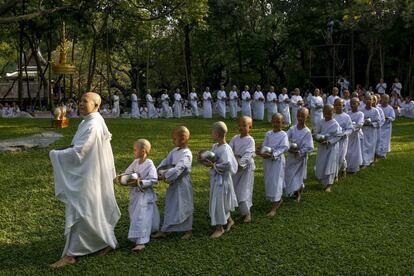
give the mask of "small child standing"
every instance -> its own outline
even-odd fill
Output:
[[[226,142],[227,127],[225,123],[220,121],[213,124],[212,131],[212,137],[216,143],[212,147],[212,151],[215,155],[216,159],[215,163],[206,160],[203,161],[206,166],[211,167],[209,171],[210,177],[210,188],[209,209],[209,213],[211,220],[211,225],[216,227],[215,231],[210,237],[214,239],[221,237],[224,233],[224,227],[226,224],[226,231],[229,231],[234,223],[231,217],[231,211],[234,211],[237,206],[237,200],[233,185],[232,177],[237,171],[238,164],[231,148]]]
[[[181,238],[183,240],[187,240],[192,238],[192,232],[193,212],[194,208],[193,201],[193,193],[190,175],[192,164],[192,155],[191,151],[188,147],[188,142],[190,138],[190,132],[186,127],[182,126],[175,129],[173,135],[173,141],[176,146],[159,165],[158,168],[167,166],[171,166],[160,179],[165,179],[169,186],[166,193],[164,221],[160,232],[156,233],[152,237],[156,239],[166,237],[167,233],[174,232],[186,232]]]
[[[338,170],[339,150],[339,146],[338,142],[343,137],[341,136],[342,130],[337,121],[333,117],[334,107],[328,104],[324,106],[323,111],[324,118],[317,123],[315,133],[321,135],[325,136],[325,139],[319,140],[319,144],[316,158],[315,175],[317,179],[319,179],[324,186],[326,192],[331,192],[331,188],[335,180]]]
[[[254,178],[255,164],[254,160],[255,150],[255,143],[254,138],[248,134],[252,128],[252,119],[246,115],[239,118],[239,130],[240,134],[233,137],[229,144],[233,151],[238,163],[238,169],[236,174],[232,178],[240,212],[244,219],[244,223],[251,223],[251,216],[250,209],[252,205],[252,201]]]
[[[311,131],[309,129],[306,125],[306,121],[309,116],[309,112],[307,108],[298,108],[296,119],[297,119],[297,124],[293,126],[288,130],[287,135],[291,142],[297,144],[297,150],[290,149],[289,152],[286,164],[285,177],[285,193],[289,196],[294,195],[298,203],[301,199],[301,193],[305,187],[304,180],[307,176],[307,165],[308,155],[312,152],[314,148]]]
[[[152,160],[147,159],[149,153],[151,149],[151,145],[149,141],[145,139],[139,139],[134,144],[134,157],[136,158],[126,170],[125,174],[138,173],[138,179],[128,181],[128,184],[130,186],[129,201],[130,229],[129,227],[128,239],[135,243],[137,245],[131,250],[138,252],[145,250],[145,244],[149,242],[151,233],[159,230],[160,217],[158,208],[156,204],[157,198],[152,186],[157,183],[157,172]],[[118,182],[120,182],[120,176],[118,176]]]
[[[272,204],[271,211],[266,215],[270,217],[274,217],[278,208],[279,208],[282,202],[282,196],[285,178],[285,159],[284,154],[289,148],[288,136],[281,128],[283,124],[283,114],[277,113],[272,116],[272,120],[271,122],[273,129],[267,132],[262,146],[271,148],[271,152],[262,152],[259,148],[255,153],[263,158],[264,158],[263,166],[264,170],[264,177],[266,197]]]

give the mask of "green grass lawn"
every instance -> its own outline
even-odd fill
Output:
[[[52,167],[47,154],[50,149],[70,144],[79,121],[73,119],[69,128],[55,131],[62,133],[64,137],[49,148],[16,153],[0,154],[0,274],[7,274],[122,274],[260,274],[400,274],[405,275],[414,273],[414,120],[400,119],[394,123],[392,149],[387,159],[379,161],[375,166],[347,178],[335,185],[332,193],[324,193],[313,172],[315,153],[310,158],[305,191],[300,204],[292,200],[285,200],[276,218],[270,219],[265,216],[271,206],[265,200],[262,162],[258,157],[254,191],[253,224],[241,225],[239,215],[235,212],[236,226],[219,240],[211,240],[209,236],[212,232],[208,216],[209,183],[207,169],[194,162],[192,174],[195,206],[194,221],[194,239],[182,242],[179,235],[173,235],[165,240],[150,242],[143,255],[131,252],[132,245],[127,239],[129,223],[128,214],[128,189],[116,186],[116,195],[122,216],[116,228],[116,234],[121,248],[105,257],[91,256],[81,258],[78,264],[55,270],[47,266],[59,258],[64,246],[64,205],[54,197]],[[115,158],[117,172],[121,173],[133,161],[132,144],[138,138],[147,138],[153,145],[150,157],[157,165],[173,147],[171,139],[172,130],[179,125],[186,125],[191,131],[190,147],[195,155],[199,150],[212,147],[210,128],[214,120],[198,119],[166,120],[149,120],[107,119],[107,124],[113,135],[112,145]],[[50,120],[0,119],[0,139],[13,138],[50,130]],[[264,133],[271,127],[267,122],[255,123],[252,133],[257,145],[263,141]],[[161,181],[157,186],[158,204],[162,215],[167,184]],[[237,132],[236,122],[227,120],[229,131],[228,140]]]

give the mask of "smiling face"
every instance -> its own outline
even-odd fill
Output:
[[[372,107],[373,101],[373,97],[370,95],[366,96],[365,95],[364,101],[367,109],[370,109]]]
[[[356,97],[355,97],[350,100],[350,104],[352,112],[357,112],[360,104],[359,99]]]
[[[239,120],[238,127],[239,125],[239,132],[242,137],[247,136],[252,128],[252,121],[250,117],[241,117]]]
[[[97,111],[99,107],[100,103],[100,96],[94,93],[90,92],[83,95],[80,101],[79,107],[79,111],[82,116],[86,116],[89,114]]]
[[[342,99],[336,99],[334,103],[334,105],[335,113],[340,114],[343,112],[344,103]]]
[[[176,129],[173,133],[173,142],[175,146],[180,148],[185,147],[188,143],[189,138],[189,134],[184,131],[180,130],[181,129]]]
[[[309,115],[309,113],[308,109],[304,108],[300,108],[297,113],[297,117],[298,125],[301,126],[305,125],[305,123]]]

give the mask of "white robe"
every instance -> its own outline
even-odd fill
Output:
[[[322,118],[316,126],[315,133],[325,135],[329,143],[324,145],[320,144],[318,146],[318,150],[315,163],[315,175],[317,179],[319,179],[324,186],[332,185],[334,181],[337,174],[338,168],[339,144],[337,143],[341,138],[340,133],[341,135],[342,130],[337,121],[334,119],[327,121]]]
[[[334,105],[335,100],[339,98],[339,96],[330,95],[327,99],[327,104]]]
[[[118,244],[114,234],[114,228],[120,217],[120,211],[117,205],[114,193],[113,180],[116,175],[113,155],[110,142],[111,134],[108,130],[104,120],[99,112],[88,114],[80,124],[77,131],[71,143],[72,147],[62,150],[52,150],[49,154],[53,167],[56,197],[65,204],[65,228],[66,244],[62,256],[81,256],[96,252],[108,246],[115,249]]]
[[[351,172],[354,173],[359,171],[362,164],[362,153],[361,148],[363,141],[363,136],[362,127],[364,123],[364,114],[360,111],[354,112],[350,111],[348,114],[353,122],[353,128],[352,132],[349,137],[348,144],[348,148],[346,156],[347,166],[347,172]]]
[[[376,155],[380,155],[379,152],[380,145],[381,133],[382,126],[384,125],[385,121],[385,116],[383,110],[377,104],[376,108],[378,111],[380,115],[379,127],[377,129],[377,143],[376,141],[375,151]]]
[[[226,117],[226,104],[227,96],[225,91],[223,90],[219,90],[217,94],[217,111],[219,114],[219,116],[225,119]]]
[[[145,244],[149,242],[151,233],[158,231],[160,222],[160,214],[156,203],[157,197],[152,187],[157,183],[157,172],[152,160],[148,159],[141,164],[139,163],[139,159],[135,159],[125,171],[126,174],[137,173],[142,183],[143,192],[142,193],[138,187],[130,187],[129,198],[129,207],[128,207],[130,219],[130,226],[127,238],[136,244]]]
[[[146,95],[147,111],[147,118],[157,118],[157,111],[154,105],[154,101],[151,95],[149,94]]]
[[[391,145],[392,127],[392,123],[395,119],[395,113],[393,108],[389,105],[385,106],[387,107],[383,107],[381,106],[380,108],[383,112],[385,116],[385,121],[380,130],[380,142],[378,151],[378,155],[384,157],[387,153],[391,151]]]
[[[140,116],[140,114],[138,106],[138,102],[137,95],[134,93],[132,93],[131,96],[131,118],[139,118]]]
[[[323,119],[323,105],[324,107],[323,99],[319,96],[312,96],[310,105],[311,111],[311,120],[313,128],[315,128],[318,122]]]
[[[395,90],[397,94],[401,96],[402,85],[399,81],[398,83],[393,83],[391,90],[392,91],[394,91]]]
[[[238,98],[237,91],[230,91],[229,95],[230,101],[229,107],[230,109],[230,117],[234,119],[237,118],[238,108]]]
[[[340,171],[344,171],[347,169],[347,165],[346,156],[348,149],[348,143],[349,141],[348,136],[352,133],[353,129],[352,121],[349,115],[348,114],[344,112],[340,114],[334,113],[334,118],[338,123],[340,126],[342,130],[340,135],[342,136],[340,140],[338,142],[339,151],[338,160],[338,170]]]
[[[246,91],[243,91],[241,96],[242,102],[242,115],[245,116],[252,117],[252,113],[251,106],[250,101],[251,103],[251,97],[250,92]]]
[[[227,220],[230,216],[230,212],[235,210],[238,205],[236,196],[233,185],[232,176],[237,172],[238,164],[231,148],[228,144],[214,144],[212,147],[212,151],[214,152],[217,159],[216,164],[216,168],[224,172],[220,174],[213,168],[209,169],[210,181],[209,215],[211,217],[211,226],[220,225],[227,225]]]
[[[303,102],[303,98],[299,95],[293,95],[291,98],[290,107],[291,105],[292,115],[292,124],[297,124],[297,113],[298,109],[302,107]],[[300,103],[302,104],[299,104]]]
[[[260,91],[255,91],[253,95],[253,101],[254,99],[253,108],[253,119],[258,120],[263,120],[264,118],[264,101],[265,99],[263,93]]]
[[[380,115],[377,109],[372,107],[368,110],[365,108],[360,111],[364,114],[364,119],[370,118],[373,125],[369,126],[363,126],[362,129],[364,137],[362,145],[362,149],[363,163],[362,165],[367,166],[374,162],[376,145],[377,141],[377,128],[379,128],[380,120]]]
[[[305,187],[304,181],[307,177],[307,165],[308,155],[312,152],[314,148],[311,131],[306,127],[300,130],[298,129],[297,125],[293,125],[287,132],[288,139],[293,143],[297,143],[299,150],[297,154],[289,152],[288,155],[285,171],[285,194],[289,196],[293,195],[297,191]]]
[[[272,122],[271,121],[272,116],[278,112],[277,105],[277,96],[275,92],[268,92],[266,96],[267,106],[267,116],[268,122]]]
[[[344,101],[344,107],[343,111],[346,113],[349,113],[351,111],[350,100],[351,99],[343,99]]]
[[[116,95],[113,95],[113,101],[112,116],[117,118],[118,117],[120,116],[120,107],[119,100],[120,102],[120,97]]]
[[[182,98],[180,94],[179,93],[175,93],[174,96],[174,118],[181,118],[182,114]]]
[[[279,104],[278,108],[279,112],[280,113],[284,116],[283,117],[284,124],[290,125],[291,123],[290,111],[289,106],[289,101],[287,103],[286,100],[289,100],[289,97],[287,94],[280,94],[278,97]]]
[[[165,204],[164,221],[161,231],[166,232],[183,232],[192,230],[193,214],[194,209],[192,184],[190,175],[192,163],[192,154],[190,149],[186,148],[184,149],[174,148],[160,164],[158,167],[169,165],[173,165],[174,167],[168,170],[165,174],[166,180],[169,184],[166,194]]]
[[[203,94],[203,117],[206,118],[212,118],[212,108],[211,101],[212,97],[210,92],[205,91]]]
[[[172,110],[170,106],[169,105],[169,97],[167,93],[163,93],[161,96],[162,108],[161,116],[164,118],[171,118],[172,116]]]
[[[274,132],[272,129],[265,134],[263,145],[272,148],[272,153],[273,157],[269,159],[263,159],[264,176],[265,190],[267,200],[272,202],[276,202],[280,201],[282,196],[285,178],[285,159],[284,154],[289,148],[289,143],[287,134],[283,131]]]
[[[255,162],[254,163],[255,149],[255,142],[252,136],[239,137],[241,135],[237,135],[232,138],[229,144],[232,149],[238,163],[237,173],[232,176],[234,187],[235,192],[240,210],[242,215],[247,215],[252,205],[252,201],[254,180]]]
[[[190,96],[190,104],[191,106],[192,116],[197,117],[199,116],[197,100],[198,100],[198,97],[196,92],[191,92],[189,96]]]
[[[379,83],[376,85],[376,89],[379,94],[384,94],[386,92],[387,84],[385,83]]]
[[[411,101],[407,103],[405,100],[401,105],[401,116],[404,117],[410,118],[414,118],[414,101]]]

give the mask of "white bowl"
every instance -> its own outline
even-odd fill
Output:
[[[216,157],[214,153],[214,152],[207,150],[204,150],[200,151],[198,155],[200,157],[198,158],[204,161],[207,160],[212,162],[216,162]]]

